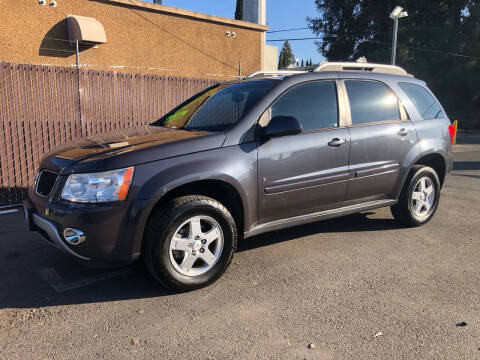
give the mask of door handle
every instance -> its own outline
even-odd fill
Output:
[[[328,141],[328,146],[334,147],[338,147],[346,143],[346,139],[333,138],[329,143]]]
[[[411,133],[411,130],[403,128],[401,129],[397,132],[397,135],[401,136],[405,136]]]

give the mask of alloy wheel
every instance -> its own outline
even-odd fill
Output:
[[[419,179],[416,184],[412,193],[411,200],[412,210],[415,215],[419,217],[425,217],[429,216],[433,209],[435,202],[435,195],[436,197],[435,187],[433,182],[430,178],[425,176]]]
[[[185,221],[178,227],[170,241],[170,247],[169,254],[171,262],[176,271],[186,276],[198,276],[203,274],[210,270],[216,264],[222,253],[224,242],[224,238],[222,230],[217,221],[210,217],[206,216],[194,216]]]

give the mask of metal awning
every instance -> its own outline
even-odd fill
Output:
[[[107,41],[106,34],[103,25],[99,21],[94,18],[81,16],[77,15],[68,15],[67,18],[68,20],[69,38],[71,41],[75,41],[91,43],[106,43]]]

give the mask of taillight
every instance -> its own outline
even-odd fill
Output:
[[[456,133],[455,126],[450,124],[448,128],[451,142],[452,146],[454,144],[455,134]]]

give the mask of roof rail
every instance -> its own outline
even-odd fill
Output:
[[[333,71],[365,71],[369,72],[390,74],[399,75],[414,76],[409,74],[402,68],[397,66],[391,65],[370,63],[356,62],[322,62],[318,67],[313,70],[314,72]]]
[[[246,78],[250,79],[258,77],[273,76],[286,76],[299,74],[308,72],[306,71],[285,70],[279,70],[275,71],[258,71],[251,74],[246,77]]]
[[[392,65],[361,62],[323,62],[312,71],[315,72],[325,72],[330,71],[334,72],[341,71],[361,71],[379,73],[408,76],[413,77],[413,75],[409,74],[401,67]],[[270,76],[272,77],[277,76],[290,76],[310,72],[308,71],[286,70],[279,70],[275,71],[258,71],[251,74],[246,77],[248,79]]]

